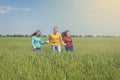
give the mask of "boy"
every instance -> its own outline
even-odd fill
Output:
[[[52,35],[51,33],[49,39],[47,42],[48,44],[51,40],[52,42],[51,47],[52,45],[52,49],[55,53],[55,51],[60,52],[61,52],[61,49],[60,44],[61,42],[64,46],[65,44],[62,39],[62,37],[60,33],[58,33],[58,27],[54,27]]]

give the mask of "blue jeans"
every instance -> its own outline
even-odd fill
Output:
[[[60,52],[61,52],[61,47],[59,46],[52,46],[52,49],[55,53],[55,51]]]
[[[40,52],[42,52],[42,48],[41,47],[33,49],[33,51],[37,51],[36,50]]]
[[[73,46],[65,46],[65,49],[68,53],[68,51],[73,52],[74,50],[73,51]]]

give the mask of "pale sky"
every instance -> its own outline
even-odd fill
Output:
[[[36,30],[36,29],[40,29],[42,32],[42,34],[48,34],[52,33],[52,29],[54,26],[58,26],[60,31],[61,32],[65,30],[70,30],[71,32],[71,34],[78,34],[85,35],[89,34],[94,35],[120,35],[120,0],[0,0],[0,34],[30,34]]]

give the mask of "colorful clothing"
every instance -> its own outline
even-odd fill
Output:
[[[52,49],[55,53],[55,51],[60,52],[61,52],[61,47],[59,46],[52,46]]]
[[[39,48],[33,49],[33,51],[37,51],[36,50],[40,52],[42,52],[42,48],[41,47]]]
[[[64,37],[63,40],[65,44],[66,42],[66,46],[73,46],[72,43],[72,38],[70,37]]]
[[[65,48],[66,51],[72,51],[70,52],[75,51],[73,49],[72,38],[70,37],[64,37],[63,40],[66,45]]]
[[[61,34],[57,33],[58,34],[52,34],[50,35],[50,39],[52,42],[52,46],[59,46],[62,39],[62,38]]]
[[[73,46],[65,46],[65,50],[68,51],[69,51],[73,52],[74,50],[73,51]]]
[[[41,48],[41,45],[39,44],[46,44],[46,42],[42,41],[40,36],[33,36],[32,39],[32,47]]]

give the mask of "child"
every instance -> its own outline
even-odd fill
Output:
[[[41,52],[42,50],[40,43],[41,44],[46,44],[46,42],[42,41],[40,35],[41,37],[41,32],[42,31],[38,30],[32,34],[33,38],[32,36],[32,43],[33,51],[37,50]]]
[[[60,33],[58,33],[58,28],[56,27],[54,27],[53,32],[54,30],[53,34],[50,34],[50,37],[48,41],[47,42],[48,44],[51,40],[52,42],[52,49],[55,53],[55,51],[60,52],[61,52],[61,49],[60,44],[61,42],[64,46],[65,44],[62,39],[62,37]]]
[[[62,33],[64,43],[67,45],[65,45],[65,49],[68,53],[68,51],[73,52],[74,51],[73,47],[72,38],[70,36],[70,31],[68,30]]]

